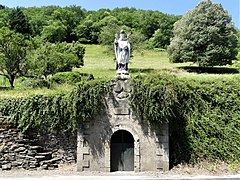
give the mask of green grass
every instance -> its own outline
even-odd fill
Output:
[[[239,74],[210,74],[204,73],[198,74],[194,72],[190,73],[183,67],[196,67],[191,63],[170,63],[168,57],[167,52],[163,51],[145,50],[141,51],[135,51],[132,58],[130,59],[129,70],[131,76],[133,77],[139,74],[156,73],[164,71],[170,73],[174,73],[185,78],[194,79],[202,79],[223,78],[225,79],[235,77],[239,77]],[[84,45],[86,49],[84,60],[84,66],[81,68],[77,68],[73,70],[83,73],[93,74],[94,78],[104,80],[110,80],[114,78],[115,74],[115,69],[116,63],[114,59],[114,54],[113,49],[109,49],[100,45]],[[51,87],[50,89],[44,88],[37,88],[33,89],[22,87],[17,78],[15,85],[15,89],[5,89],[2,87],[10,87],[7,79],[0,76],[0,98],[15,97],[30,96],[38,94],[52,94],[69,92],[74,87],[69,85],[62,85]]]
[[[108,52],[108,48],[98,45],[86,45],[86,53],[84,61],[84,65],[85,66],[80,69],[76,69],[84,73],[89,73],[93,74],[96,79],[111,79],[114,77],[115,73],[115,69],[116,63],[114,59],[114,57],[113,50]],[[137,74],[142,73],[157,72],[157,71],[177,69],[177,67],[186,66],[190,65],[190,63],[176,63],[174,64],[169,62],[167,52],[160,51],[160,52],[156,51],[144,50],[140,52],[135,52],[134,51],[133,56],[130,60],[129,69],[130,74],[133,76]]]
[[[61,94],[66,93],[72,90],[73,86],[72,85],[64,84],[62,85],[56,85],[52,88],[48,89],[49,88],[35,88],[33,89],[21,87],[17,87],[13,89],[6,88],[6,89],[4,88],[0,90],[0,98],[16,98],[29,96],[40,95],[48,95]]]
[[[85,45],[86,49],[84,60],[84,65],[83,67],[79,69],[74,69],[83,73],[93,74],[94,78],[97,79],[109,79],[113,78],[115,73],[114,69],[116,65],[115,66],[115,61],[113,60],[114,56],[113,56],[112,52],[107,53],[107,48],[104,47],[99,45]]]

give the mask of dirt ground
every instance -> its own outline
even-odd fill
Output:
[[[115,172],[111,173],[95,172],[77,172],[76,164],[62,165],[60,165],[58,169],[52,170],[22,170],[18,169],[7,171],[1,171],[0,169],[0,177],[6,177],[4,178],[12,177],[16,177],[49,176],[53,176],[57,175],[66,176],[76,175],[83,176],[123,176],[125,175],[130,176],[141,176],[156,177],[160,177],[162,178],[167,177],[194,176],[204,175],[209,176],[222,176],[240,174],[240,164],[236,164],[228,165],[229,164],[218,162],[220,163],[211,163],[203,162],[195,166],[189,165],[180,165],[176,166],[169,171],[167,172],[143,172],[139,173],[129,172]]]

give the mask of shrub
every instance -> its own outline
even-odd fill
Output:
[[[239,129],[240,119],[240,94],[239,77],[228,79],[190,80],[187,78],[182,78],[171,75],[161,74],[160,75],[140,76],[134,79],[134,93],[132,97],[132,104],[135,110],[140,116],[142,120],[158,122],[160,124],[165,121],[169,121],[170,130],[169,134],[170,138],[170,158],[171,164],[186,162],[197,162],[200,160],[221,160],[227,162],[239,161],[240,153],[239,149],[240,145],[240,133]]]
[[[82,82],[78,84],[74,90],[71,93],[48,96],[38,95],[37,96],[14,99],[0,99],[0,116],[7,116],[9,121],[11,122],[23,132],[28,133],[36,129],[41,132],[50,132],[57,131],[62,133],[66,133],[70,132],[75,133],[77,129],[78,122],[90,120],[89,119],[97,113],[101,112],[103,100],[103,96],[106,90],[104,83],[95,81],[91,81],[87,83]]]
[[[68,72],[60,72],[53,75],[49,80],[51,82],[57,83],[60,84],[66,83],[70,84],[74,84],[80,82],[84,80],[93,80],[94,78],[92,74],[89,74],[81,73],[77,71],[72,71]]]
[[[49,88],[50,86],[49,82],[43,79],[34,78],[30,78],[22,77],[18,79],[18,83],[21,87],[28,88],[41,88],[45,87]]]
[[[133,79],[133,92],[131,102],[133,109],[143,123],[147,121],[158,123],[160,125],[165,122],[169,122],[170,150],[170,160],[171,164],[175,164],[183,162],[191,163],[195,163],[201,160],[219,160],[227,162],[239,162],[240,153],[239,149],[240,145],[240,93],[239,76],[225,79],[218,78],[212,79],[196,80],[184,77],[166,74],[152,75],[138,76]],[[33,128],[43,131],[52,131],[57,130],[64,133],[69,131],[75,133],[77,129],[78,122],[91,120],[93,116],[103,110],[104,96],[108,93],[110,88],[108,82],[89,81],[78,83],[76,87],[71,93],[52,96],[38,96],[16,99],[4,99],[0,100],[0,116],[8,116],[10,121],[14,123],[20,129],[24,132],[31,132]]]

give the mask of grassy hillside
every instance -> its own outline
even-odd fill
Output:
[[[108,50],[107,48],[99,45],[86,45],[86,52],[84,64],[85,64],[83,68],[79,69],[76,70],[78,70],[85,73],[91,73],[93,74],[95,78],[106,79],[111,79],[114,77],[115,73],[115,63],[113,51]],[[129,70],[132,76],[133,76],[139,73],[146,73],[155,71],[176,69],[178,67],[188,66],[190,64],[188,63],[180,64],[178,63],[174,64],[169,62],[167,54],[167,52],[161,51],[144,50],[142,51],[134,51],[133,56],[130,61]]]
[[[215,78],[230,78],[234,76],[238,76],[236,69],[228,68],[229,67],[215,69],[217,72],[211,73],[212,69],[210,68],[200,69],[192,64],[188,63],[169,63],[167,52],[163,51],[144,50],[142,51],[135,51],[131,60],[129,67],[130,72],[133,77],[139,74],[149,73],[153,73],[155,74],[161,71],[165,71],[171,73],[175,73],[181,76],[185,76],[190,79]],[[85,45],[86,49],[84,60],[84,67],[80,68],[73,69],[73,71],[78,71],[82,73],[94,74],[93,75],[95,79],[108,80],[114,78],[115,74],[115,63],[113,50],[109,50],[109,49],[100,45]],[[56,85],[50,88],[27,88],[22,82],[22,78],[18,78],[15,83],[15,89],[12,90],[8,88],[9,86],[7,79],[0,76],[0,98],[17,97],[31,96],[38,94],[56,94],[68,92],[73,89],[73,85]],[[231,74],[235,73],[236,75]]]
[[[131,98],[132,106],[141,119],[141,120],[155,122],[160,124],[166,121],[170,124],[169,134],[170,140],[170,161],[172,166],[183,162],[190,163],[196,163],[202,160],[213,161],[221,161],[229,163],[239,163],[240,151],[239,153],[240,142],[239,138],[240,134],[239,128],[240,118],[240,76],[238,70],[231,67],[200,68],[187,63],[183,64],[173,64],[169,63],[166,52],[158,51],[145,51],[134,53],[130,66],[130,72],[133,77],[133,94]],[[86,49],[85,66],[79,69],[73,69],[82,73],[93,74],[98,81],[91,81],[76,86],[67,84],[55,85],[50,88],[27,88],[23,86],[22,78],[17,79],[16,85],[16,89],[12,90],[1,89],[0,94],[0,114],[10,117],[10,120],[23,131],[31,131],[31,128],[47,130],[55,130],[60,127],[64,131],[76,132],[78,120],[84,121],[90,119],[95,113],[99,113],[99,107],[102,107],[102,94],[108,93],[110,89],[106,84],[106,80],[114,78],[115,72],[115,68],[114,56],[112,52],[106,53],[107,48],[95,45],[87,45]],[[23,97],[16,99],[12,98],[6,99],[1,99],[8,97]],[[49,96],[33,96],[37,94],[43,94]]]

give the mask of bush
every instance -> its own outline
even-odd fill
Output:
[[[240,129],[240,94],[239,77],[229,79],[189,80],[189,78],[178,78],[172,75],[160,74],[161,75],[141,76],[134,79],[134,93],[132,97],[132,104],[135,110],[140,116],[143,121],[154,121],[160,123],[169,121],[170,130],[169,134],[170,138],[170,158],[171,164],[175,164],[183,162],[190,162],[194,163],[203,160],[219,160],[229,162],[239,161],[240,153],[239,149],[240,145]]]
[[[75,71],[71,71],[69,72],[60,72],[53,75],[49,80],[51,83],[55,83],[62,84],[64,83],[73,84],[86,80],[93,80],[94,78],[92,74],[86,74]]]
[[[240,145],[240,94],[239,75],[233,78],[221,79],[222,78],[214,79],[194,80],[189,78],[166,74],[157,74],[159,75],[138,76],[133,79],[133,93],[131,97],[132,106],[135,112],[143,123],[147,121],[152,122],[156,122],[160,125],[165,122],[169,122],[170,150],[170,161],[171,165],[183,162],[189,163],[195,163],[202,160],[219,160],[227,162],[240,162],[240,153],[239,149]],[[0,116],[8,116],[10,121],[14,123],[18,128],[24,132],[31,132],[33,128],[43,131],[47,131],[76,132],[78,122],[91,120],[94,115],[104,108],[104,97],[110,88],[107,82],[88,81],[78,83],[76,87],[71,93],[52,96],[38,96],[16,99],[5,99],[0,100]]]
[[[78,122],[91,120],[96,113],[100,113],[103,108],[103,96],[106,90],[104,82],[91,81],[87,83],[79,83],[71,93],[65,94],[52,95],[48,96],[39,95],[31,97],[27,97],[15,99],[0,99],[0,116],[4,116],[8,117],[8,120],[13,123],[15,127],[16,127],[24,133],[31,133],[32,131],[37,129],[40,132],[53,132],[57,131],[63,133],[76,133]]]
[[[18,83],[19,81],[19,85],[25,88],[41,88],[45,87],[49,88],[50,86],[49,82],[43,79],[31,78],[21,77],[20,79],[19,77]]]

